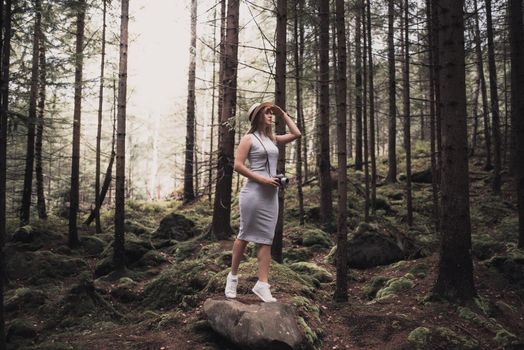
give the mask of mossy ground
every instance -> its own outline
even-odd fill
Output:
[[[298,320],[310,344],[318,349],[409,348],[442,349],[500,348],[524,342],[524,286],[511,279],[518,277],[514,269],[524,263],[524,254],[515,248],[517,220],[510,185],[506,177],[503,200],[492,195],[484,179],[490,174],[472,165],[472,233],[477,300],[460,307],[445,302],[428,302],[427,296],[438,274],[438,235],[432,230],[431,184],[414,184],[415,226],[408,228],[405,220],[405,191],[403,182],[377,187],[382,206],[371,217],[371,222],[392,231],[398,230],[421,243],[428,253],[426,257],[365,270],[349,270],[349,303],[333,302],[336,272],[333,263],[336,236],[327,232],[318,222],[319,189],[316,181],[305,187],[306,225],[299,226],[296,191],[291,187],[286,193],[286,223],[284,228],[284,264],[271,263],[270,282],[273,292],[280,302],[292,304],[297,309]],[[232,241],[213,241],[203,233],[211,221],[211,205],[204,198],[183,207],[178,201],[151,203],[131,201],[127,203],[127,238],[130,262],[128,269],[100,277],[94,273],[105,258],[109,265],[111,261],[112,213],[105,209],[102,211],[103,234],[95,234],[93,227],[80,227],[81,249],[67,249],[67,221],[51,216],[47,222],[33,219],[31,225],[40,235],[33,243],[9,242],[6,250],[9,271],[17,278],[11,278],[6,290],[7,327],[13,327],[13,334],[32,333],[26,340],[18,337],[10,343],[10,347],[27,349],[224,349],[231,346],[225,340],[213,334],[202,312],[202,304],[206,298],[223,299],[224,282],[231,262]],[[154,239],[151,234],[164,216],[174,211],[194,221],[197,236],[186,241]],[[250,244],[240,267],[239,302],[258,303],[258,298],[249,291],[257,280],[256,246]],[[362,172],[347,171],[351,184],[348,196],[349,224],[352,233],[363,220]],[[427,144],[415,143],[414,171],[428,168]],[[238,202],[233,192],[232,228],[238,228]],[[379,175],[385,175],[387,168],[382,159],[377,162]],[[15,232],[15,222],[9,222],[9,232]],[[399,154],[399,169],[403,169],[402,154]],[[19,272],[9,266],[23,266]]]

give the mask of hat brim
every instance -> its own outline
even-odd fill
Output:
[[[252,122],[254,118],[262,109],[273,106],[274,105],[272,102],[266,101],[267,102],[263,102],[252,111],[248,116],[248,120]]]

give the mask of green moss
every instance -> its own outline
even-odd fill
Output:
[[[95,236],[83,236],[80,240],[81,245],[86,253],[89,255],[94,256],[99,256],[106,249],[107,245],[107,243],[103,240],[102,239]]]
[[[313,256],[313,252],[309,249],[304,247],[300,247],[298,248],[294,248],[284,249],[283,254],[283,260],[285,263],[302,261],[306,261],[310,260]]]
[[[133,266],[142,267],[151,267],[158,266],[168,261],[166,256],[165,254],[155,250],[151,250],[144,254],[144,256]]]
[[[302,296],[294,296],[291,300],[291,304],[295,306],[300,316],[304,317],[306,319],[311,320],[315,320],[319,325],[321,321],[320,318],[320,311],[319,307],[314,304],[311,300]]]
[[[333,280],[333,276],[325,269],[319,266],[314,263],[308,262],[297,262],[289,265],[292,270],[299,273],[305,273],[316,279],[321,282],[330,282]]]
[[[319,343],[319,338],[315,332],[313,331],[302,317],[298,317],[297,322],[299,326],[303,331],[306,339],[309,345],[315,347],[315,345]]]
[[[472,251],[474,256],[481,260],[484,260],[492,257],[497,253],[502,251],[505,247],[504,242],[499,240],[495,240],[491,235],[487,234],[483,234],[479,235],[472,235]]]
[[[315,246],[319,246],[325,248],[329,248],[333,246],[333,242],[327,233],[321,230],[317,229],[305,230],[302,241],[302,245],[308,247]]]
[[[425,278],[427,275],[429,268],[426,264],[418,264],[411,268],[409,272],[418,278]]]
[[[386,299],[394,295],[397,295],[398,292],[404,291],[412,288],[414,284],[410,278],[405,276],[401,277],[393,278],[387,281],[384,286],[377,292],[376,296],[377,300],[381,300]]]
[[[335,265],[336,261],[336,255],[337,247],[336,245],[332,247],[330,251],[324,258],[324,263],[332,265]]]
[[[28,288],[17,288],[13,292],[9,292],[8,296],[6,299],[4,306],[5,311],[13,311],[19,309],[24,309],[28,310],[33,309],[37,309],[41,305],[45,303],[47,299],[46,295],[40,290]],[[9,294],[14,293],[11,295]]]
[[[504,329],[499,329],[501,330],[498,330],[494,339],[501,347],[505,347],[514,344],[518,343],[518,339],[516,335],[512,333],[511,333]]]
[[[448,341],[449,345],[448,344],[449,348],[468,349],[478,349],[479,345],[478,341],[467,336],[460,335],[450,329],[446,327],[437,327],[435,330],[436,335]]]
[[[383,276],[374,276],[366,287],[364,287],[363,291],[365,295],[368,299],[374,299],[376,295],[379,290],[385,285],[388,280],[388,278]]]
[[[284,264],[279,264],[272,260],[270,264],[270,278],[269,283],[273,294],[277,293],[277,300],[279,292],[291,293],[295,295],[299,295],[314,299],[320,296],[321,291],[317,290],[317,286],[314,281],[303,276],[294,271]],[[257,280],[258,264],[256,258],[251,258],[246,261],[241,263],[239,267],[239,282],[237,290],[239,294],[251,294],[251,289]],[[219,272],[211,278],[202,294],[213,293],[223,293],[226,277],[229,271],[229,268]]]
[[[428,345],[430,338],[431,332],[428,328],[424,327],[419,327],[410,332],[408,336],[408,341],[414,345],[417,349],[423,349]]]

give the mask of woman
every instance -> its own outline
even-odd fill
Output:
[[[241,189],[239,202],[240,210],[240,231],[233,245],[232,254],[232,265],[231,272],[227,275],[225,294],[227,298],[236,298],[238,279],[238,267],[246,246],[248,242],[256,242],[258,247],[257,255],[258,261],[258,280],[252,290],[257,296],[265,302],[273,302],[277,300],[271,296],[268,274],[271,257],[271,250],[278,214],[278,194],[279,180],[275,177],[278,157],[278,151],[277,144],[286,144],[300,137],[301,133],[288,114],[279,107],[268,102],[254,104],[248,111],[248,118],[251,123],[250,131],[241,140],[237,149],[234,165],[234,170],[248,178],[246,185]],[[280,118],[285,122],[291,132],[284,135],[274,135],[272,131],[273,116]],[[250,164],[249,168],[244,164],[247,158]]]

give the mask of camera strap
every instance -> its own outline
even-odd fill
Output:
[[[271,173],[270,169],[269,156],[266,148],[260,138],[253,132],[252,134],[255,136],[262,146],[263,147],[266,154],[266,161],[265,166],[269,175],[272,176]]]

